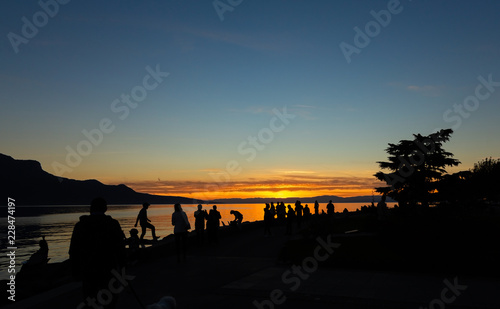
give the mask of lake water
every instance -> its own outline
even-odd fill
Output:
[[[75,223],[79,221],[80,216],[88,214],[89,206],[17,206],[15,215],[16,239],[16,265],[19,271],[22,262],[27,261],[31,255],[38,250],[38,241],[45,236],[49,246],[49,253],[50,263],[61,262],[68,259],[68,250],[71,236]],[[230,210],[238,210],[244,215],[243,221],[254,221],[263,220],[263,212],[264,204],[217,204],[222,217],[222,221],[227,222],[233,220],[234,216],[230,214]],[[156,228],[157,235],[162,238],[172,233],[171,216],[173,212],[173,205],[151,205],[148,211],[148,216]],[[107,214],[118,220],[127,237],[129,237],[129,230],[132,229],[141,205],[110,205]],[[7,279],[8,258],[6,249],[7,245],[7,207],[0,207],[1,212],[0,219],[0,244],[3,252],[0,256],[0,279]],[[350,211],[354,211],[364,205],[368,205],[370,203],[337,203],[334,208],[338,213],[346,208]],[[194,212],[198,205],[183,204],[183,209],[186,213],[193,228],[194,228]],[[320,210],[326,211],[326,203],[320,203]],[[149,239],[153,238],[149,229],[145,237]],[[203,205],[203,209],[210,210],[212,205]],[[313,204],[308,204],[314,213]],[[389,208],[395,203],[388,203]]]

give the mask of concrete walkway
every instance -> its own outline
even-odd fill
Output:
[[[489,278],[441,276],[406,273],[399,273],[323,268],[315,267],[314,259],[323,259],[327,253],[326,247],[321,247],[304,260],[300,269],[278,262],[277,258],[286,241],[299,236],[284,236],[284,229],[276,228],[272,237],[264,237],[261,228],[223,236],[219,246],[212,247],[190,248],[187,262],[177,263],[176,258],[169,251],[164,257],[161,252],[138,265],[130,268],[128,273],[135,278],[130,280],[132,287],[124,290],[119,297],[118,309],[141,309],[137,297],[145,304],[151,304],[168,295],[175,297],[179,308],[373,308],[500,308],[500,300],[496,294],[500,289],[500,280]],[[72,283],[4,308],[42,309],[77,308],[80,301],[79,283]]]

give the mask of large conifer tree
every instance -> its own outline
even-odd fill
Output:
[[[446,172],[445,168],[448,166],[456,166],[461,163],[453,158],[453,154],[444,150],[441,145],[450,139],[450,135],[454,132],[450,129],[444,129],[426,136],[418,134],[414,135],[414,140],[402,140],[397,144],[390,144],[386,151],[389,154],[388,161],[381,161],[377,162],[382,170],[389,170],[389,173],[379,172],[374,175],[378,179],[386,182],[389,186],[376,188],[376,192],[385,193],[397,201],[400,206],[415,205],[419,204],[426,206],[433,200],[431,195],[438,189],[438,182]]]

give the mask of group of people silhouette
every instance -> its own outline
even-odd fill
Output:
[[[156,229],[148,217],[147,211],[150,205],[149,203],[143,203],[142,208],[139,212],[134,227],[141,226],[141,235],[136,228],[130,229],[130,237],[126,238],[118,221],[105,214],[107,210],[107,202],[102,198],[95,198],[90,204],[90,215],[81,216],[74,228],[69,249],[70,260],[75,278],[82,280],[83,302],[91,300],[96,301],[98,293],[109,286],[109,282],[130,262],[138,260],[140,248],[144,246],[144,238],[149,228],[151,231],[154,243],[160,238],[156,234]],[[271,226],[278,224],[286,224],[286,235],[292,234],[294,223],[299,229],[302,223],[309,220],[313,214],[308,205],[302,206],[301,201],[296,201],[294,208],[281,202],[276,205],[272,202],[264,207],[264,236],[271,236]],[[194,213],[196,239],[197,245],[203,245],[205,241],[205,230],[208,243],[219,244],[218,232],[222,217],[215,204],[208,213],[200,203]],[[191,225],[185,211],[180,204],[175,204],[171,219],[171,223],[174,228],[173,232],[178,263],[186,261],[188,235]],[[230,210],[235,219],[228,225],[240,230],[243,219],[243,214],[236,210]],[[112,297],[105,304],[98,304],[103,308],[116,308],[116,297]],[[331,200],[327,207],[327,214],[333,214],[335,209]],[[314,215],[319,215],[319,204],[316,200],[314,207]],[[41,249],[48,251],[45,239]]]
[[[304,207],[298,199],[295,203],[295,209],[289,204],[286,208],[284,202],[278,202],[276,207],[272,201],[270,204],[266,203],[266,207],[264,209],[264,235],[267,237],[272,236],[271,227],[276,224],[280,224],[281,225],[286,223],[286,235],[291,235],[293,231],[294,222],[300,230],[302,222],[309,221],[312,215],[311,210],[307,203]],[[327,206],[327,214],[332,216],[335,212],[335,208],[331,199]],[[319,215],[319,205],[318,201],[315,201],[314,210],[314,215]],[[324,211],[322,211],[323,215]]]
[[[216,205],[208,212],[202,209],[201,203],[194,213],[195,221],[195,228],[197,241],[200,245],[204,245],[205,233],[205,220],[206,222],[206,232],[209,243],[218,243],[218,229],[220,225],[221,214],[217,209]],[[186,261],[187,242],[187,238],[191,225],[187,216],[180,204],[175,204],[171,222],[174,227],[174,235],[178,262]],[[141,236],[137,237],[138,232],[135,228],[130,231],[130,236],[127,240],[130,249],[133,253],[137,252],[140,246],[144,247],[144,237],[148,229],[150,229],[153,237],[153,241],[157,241],[159,238],[156,234],[156,227],[150,223],[151,221],[147,215],[147,210],[151,204],[143,202],[143,207],[138,214],[135,225],[140,224],[142,231]],[[241,222],[243,218],[242,214],[237,211],[231,211],[237,217],[235,221]]]

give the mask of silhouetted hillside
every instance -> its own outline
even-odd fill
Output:
[[[2,195],[16,199],[16,205],[88,205],[94,197],[101,196],[105,198],[109,204],[137,204],[145,201],[158,204],[189,203],[199,203],[200,201],[182,197],[170,196],[159,196],[135,192],[134,190],[122,184],[118,185],[106,185],[96,180],[85,180],[83,181],[57,177],[43,170],[39,162],[32,160],[16,160],[12,157],[0,154],[0,184]]]

